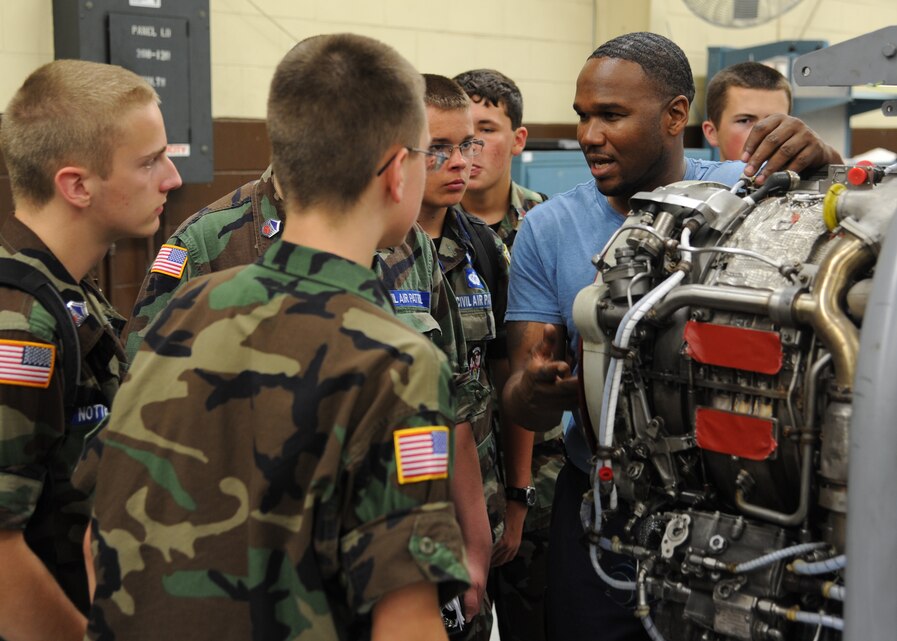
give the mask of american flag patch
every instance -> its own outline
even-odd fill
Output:
[[[6,384],[45,388],[49,386],[53,371],[55,358],[55,346],[51,344],[9,340],[0,340],[0,384]]]
[[[424,427],[400,429],[394,432],[394,440],[399,484],[403,484],[448,477],[449,446],[449,429],[444,426],[428,426]]]
[[[163,244],[154,261],[150,269],[150,272],[160,273],[180,279],[187,263],[188,255],[186,248],[168,244]]]

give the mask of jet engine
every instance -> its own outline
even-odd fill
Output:
[[[760,187],[746,179],[733,188],[710,182],[682,182],[633,196],[631,216],[594,259],[598,278],[575,299],[574,317],[583,339],[579,365],[584,400],[579,422],[594,451],[593,486],[583,501],[582,517],[595,570],[610,586],[632,591],[637,615],[654,641],[841,639],[844,618],[848,474],[851,427],[857,401],[854,388],[861,334],[882,245],[897,206],[897,181],[881,167],[835,166],[807,181],[790,172],[775,173]],[[605,549],[633,557],[637,570],[629,580],[609,575],[601,565]],[[609,519],[622,524],[621,534],[609,537],[603,528]]]

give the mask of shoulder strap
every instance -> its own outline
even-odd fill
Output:
[[[63,350],[64,402],[66,408],[74,408],[80,372],[80,344],[75,326],[68,308],[57,290],[43,273],[29,264],[10,258],[0,258],[0,284],[22,290],[34,297],[55,319],[62,341]]]
[[[471,221],[465,213],[457,212],[462,227],[471,241],[475,253],[474,262],[476,267],[485,281],[489,290],[494,296],[497,291],[498,257],[494,244],[490,240],[488,244],[482,237],[488,234],[488,227],[483,223]]]

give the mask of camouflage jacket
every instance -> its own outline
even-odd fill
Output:
[[[89,639],[331,639],[369,639],[372,606],[387,593],[422,580],[436,584],[443,603],[462,591],[468,582],[462,541],[450,500],[449,475],[453,445],[451,375],[444,356],[431,343],[396,319],[387,294],[371,270],[338,257],[280,241],[274,244],[255,264],[197,279],[184,288],[151,325],[96,448],[100,450],[94,526],[98,584],[89,622]],[[421,448],[426,459],[415,462],[413,448]]]
[[[281,231],[283,216],[282,202],[274,187],[270,166],[258,180],[248,183],[197,212],[185,220],[163,246],[146,276],[124,333],[128,356],[133,360],[148,325],[161,311],[175,292],[194,277],[252,263],[267,250]],[[184,252],[176,252],[176,260],[169,263],[159,258],[171,248],[181,248]]]
[[[389,293],[398,318],[433,341],[446,354],[455,376],[457,411],[456,422],[469,421],[479,410],[482,392],[478,378],[470,375],[465,356],[466,352],[460,314],[456,300],[445,282],[433,242],[423,229],[415,223],[409,231],[403,244],[392,248],[379,250],[374,259],[374,270]]]
[[[14,216],[9,216],[0,232],[0,257],[17,259],[36,267],[48,277],[66,303],[76,324],[81,356],[79,384],[74,408],[64,408],[63,345],[54,317],[30,295],[19,289],[0,287],[0,467],[0,529],[24,531],[25,540],[58,581],[69,598],[85,613],[88,605],[82,541],[89,514],[88,492],[81,493],[72,487],[71,478],[86,437],[106,415],[124,370],[124,353],[118,337],[123,321],[96,287],[86,279],[77,284],[42,241]]]
[[[476,407],[471,416],[473,434],[476,441],[490,522],[495,537],[500,537],[505,508],[504,491],[498,475],[498,449],[492,422],[493,391],[487,368],[488,348],[498,335],[496,318],[502,319],[506,305],[509,265],[507,251],[499,238],[482,221],[459,209],[450,208],[445,218],[442,235],[437,242],[438,257],[447,280],[456,298],[461,317],[467,363],[471,378],[479,382]],[[485,261],[494,266],[494,276],[498,292],[490,291],[482,275]],[[482,246],[471,237],[468,230],[475,232],[479,227]],[[491,256],[479,256],[476,249],[478,245],[484,247]]]
[[[144,280],[131,317],[125,329],[126,347],[129,357],[133,360],[150,323],[164,308],[174,293],[194,277],[252,263],[267,250],[282,231],[284,215],[283,202],[275,190],[272,171],[270,166],[257,181],[246,184],[199,211],[184,221],[162,247],[160,254],[173,246],[184,250],[178,254],[183,266],[172,271],[171,263],[155,261]],[[464,359],[460,316],[454,301],[447,292],[432,242],[423,230],[415,223],[402,246],[378,252],[374,260],[374,268],[392,293],[396,311],[400,319],[429,337],[446,355],[456,375],[455,383],[459,393],[457,422],[468,421],[477,397],[476,384],[467,373]],[[412,302],[419,294],[422,305]]]

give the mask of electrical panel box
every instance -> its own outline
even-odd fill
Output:
[[[209,0],[53,0],[55,58],[80,59],[119,65],[141,75],[159,93],[169,144],[168,153],[186,183],[212,182],[213,172],[210,61]]]

